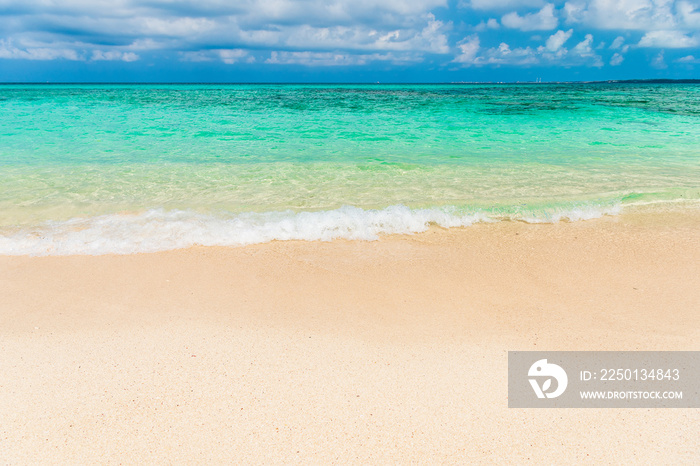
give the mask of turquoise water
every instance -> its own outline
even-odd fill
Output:
[[[538,85],[0,85],[0,254],[61,254],[153,251],[202,244],[247,244],[278,239],[376,238],[378,234],[423,231],[430,223],[457,227],[480,221],[516,220],[539,222],[586,219],[620,212],[633,205],[695,203],[700,199],[700,85],[548,84]]]

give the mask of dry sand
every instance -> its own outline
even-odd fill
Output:
[[[0,463],[144,463],[277,462],[295,463],[496,462],[500,463],[699,463],[700,409],[555,410],[507,409],[507,350],[700,350],[700,215],[681,215],[630,215],[583,222],[537,225],[505,222],[450,230],[434,229],[420,235],[387,237],[375,242],[282,242],[239,248],[201,248],[133,256],[0,257]]]

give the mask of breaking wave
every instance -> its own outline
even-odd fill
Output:
[[[462,212],[452,207],[413,209],[400,204],[380,209],[365,209],[349,206],[327,211],[299,212],[294,211],[213,215],[181,210],[170,211],[155,209],[133,214],[113,214],[44,223],[40,226],[2,234],[0,238],[0,255],[90,255],[143,253],[185,248],[197,245],[206,246],[238,246],[282,240],[328,241],[339,238],[354,240],[376,240],[380,235],[418,233],[426,230],[432,225],[448,228],[469,226],[475,223],[513,220],[531,223],[549,223],[584,220],[620,213],[620,205],[606,206],[587,205],[567,208],[554,208],[522,213],[502,213],[491,211]]]

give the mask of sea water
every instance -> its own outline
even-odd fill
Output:
[[[581,84],[443,85],[0,85],[0,254],[22,255],[127,253],[156,251],[199,245],[241,245],[277,240],[376,239],[380,234],[422,232],[432,224],[447,227],[467,226],[477,222],[510,221],[541,222],[576,221],[617,214],[638,205],[697,206],[700,201],[700,86],[689,84]]]

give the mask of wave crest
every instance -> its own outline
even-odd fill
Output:
[[[425,231],[432,225],[448,228],[468,226],[478,222],[490,222],[502,220],[518,220],[530,223],[554,223],[562,220],[577,221],[619,213],[620,206],[582,206],[570,208],[556,208],[528,213],[462,212],[453,207],[414,209],[401,205],[395,205],[381,209],[368,209],[346,206],[333,210],[310,212],[280,212],[248,213],[222,216],[208,215],[191,211],[154,209],[138,214],[113,214],[55,222],[48,222],[39,227],[0,236],[0,255],[90,255],[143,253],[185,248],[197,245],[208,246],[238,246],[282,240],[328,241],[339,238],[355,240],[376,240],[382,234],[410,234]]]

